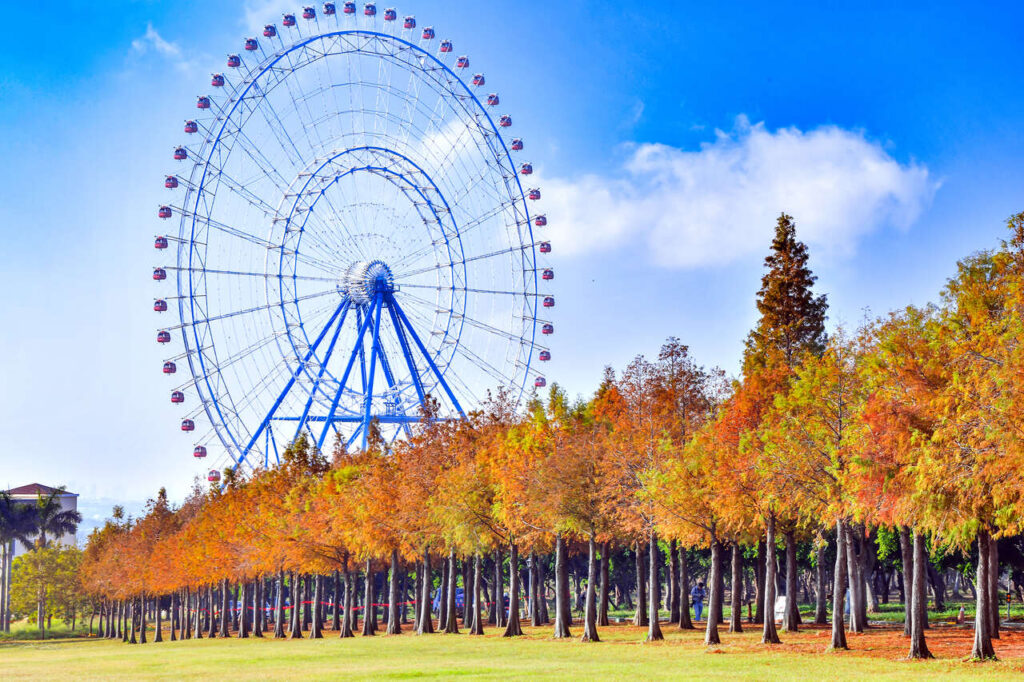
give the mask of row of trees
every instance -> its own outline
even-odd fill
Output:
[[[827,623],[831,593],[832,649],[847,649],[846,632],[868,628],[866,558],[878,534],[899,537],[909,656],[926,657],[928,546],[977,552],[974,658],[994,659],[993,638],[999,637],[997,537],[1018,534],[1024,503],[1020,342],[1024,315],[1024,217],[1023,213],[1009,220],[1010,238],[999,248],[961,261],[938,306],[909,307],[850,330],[825,334],[826,298],[814,293],[808,255],[789,216],[780,216],[757,302],[760,318],[747,339],[741,376],[731,380],[696,363],[680,341],[670,338],[655,361],[639,356],[619,374],[609,370],[590,399],[571,401],[557,386],[520,412],[500,390],[464,421],[435,421],[428,403],[423,425],[408,439],[391,445],[374,436],[365,452],[349,453],[336,444],[330,462],[302,436],[288,447],[278,468],[226,473],[223,486],[196,492],[178,509],[160,495],[137,522],[115,519],[91,536],[83,561],[83,580],[107,609],[107,634],[145,632],[146,613],[156,616],[159,641],[163,605],[172,613],[172,634],[263,633],[270,603],[275,636],[299,636],[308,618],[312,636],[321,636],[326,601],[341,637],[351,635],[360,603],[365,610],[363,635],[376,630],[375,600],[385,603],[388,634],[401,633],[406,601],[413,602],[415,632],[457,631],[457,586],[460,566],[465,594],[464,624],[479,635],[487,618],[510,636],[519,635],[522,592],[533,624],[545,622],[543,555],[553,555],[555,638],[571,637],[570,556],[582,552],[588,561],[581,638],[594,642],[607,618],[612,560],[626,548],[635,562],[636,623],[648,626],[648,640],[660,639],[663,576],[671,622],[690,629],[688,548],[709,551],[707,644],[719,643],[728,561],[730,565],[730,631],[742,630],[743,576],[753,567],[758,621],[766,645],[781,641],[772,612],[779,584],[787,596],[782,630],[799,629],[797,546],[813,544],[816,587],[815,622]],[[430,605],[435,585],[442,594],[436,627]],[[484,607],[505,593],[508,609]],[[830,545],[836,551],[831,572],[823,565]]]
[[[5,491],[0,491],[0,570],[0,631],[9,632],[13,610],[24,612],[28,609],[23,602],[18,609],[12,609],[12,580],[18,567],[14,557],[16,541],[40,551],[47,549],[55,538],[75,533],[83,517],[76,511],[63,509],[59,498],[65,489],[59,488],[46,495],[39,495],[34,504],[16,501]],[[46,615],[52,612],[47,607],[53,601],[47,591],[47,583],[36,581],[33,588],[36,611],[36,618],[41,634],[45,634]],[[60,562],[53,556],[48,556],[47,566]],[[77,565],[73,565],[69,574],[77,573]],[[46,572],[41,570],[36,572],[36,578]],[[28,566],[27,560],[21,565]]]

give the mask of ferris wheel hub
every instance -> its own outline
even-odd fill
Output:
[[[344,275],[339,282],[339,291],[356,304],[367,305],[373,302],[378,294],[395,292],[394,276],[390,268],[381,260],[353,262],[347,269]]]

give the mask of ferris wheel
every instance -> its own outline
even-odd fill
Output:
[[[174,171],[163,182],[171,198],[157,210],[160,220],[177,223],[179,231],[155,237],[157,250],[177,249],[176,261],[153,269],[153,279],[177,290],[154,301],[154,310],[179,317],[158,330],[157,342],[183,344],[163,365],[165,375],[187,366],[192,378],[171,390],[171,401],[186,409],[180,429],[196,434],[195,457],[219,454],[225,463],[265,467],[278,461],[285,445],[305,431],[320,448],[338,438],[346,448],[364,447],[373,425],[389,440],[408,433],[429,396],[439,404],[438,419],[459,419],[491,389],[504,386],[516,398],[547,382],[537,368],[552,357],[543,340],[555,330],[544,315],[556,302],[540,289],[555,276],[539,259],[552,248],[538,233],[548,223],[544,215],[530,212],[542,193],[529,183],[533,171],[520,138],[506,137],[513,122],[481,73],[449,41],[394,10],[347,2],[308,6],[244,41],[196,101],[194,118],[184,122],[185,143],[173,150]]]

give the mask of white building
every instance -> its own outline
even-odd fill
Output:
[[[7,491],[13,501],[34,505],[40,496],[47,497],[58,490],[38,483],[33,483],[11,489]],[[63,511],[76,511],[78,494],[64,491],[57,494]],[[69,546],[77,546],[77,534],[62,535],[55,539],[60,545]],[[16,545],[14,555],[19,556],[30,550],[19,541]]]

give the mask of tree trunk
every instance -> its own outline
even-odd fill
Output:
[[[766,548],[764,617],[762,643],[769,644],[777,644],[781,642],[778,636],[774,616],[776,581],[776,555],[775,534],[776,520],[774,516],[770,514],[766,524]]]
[[[786,572],[785,580],[786,590],[786,603],[783,620],[785,632],[797,632],[799,623],[796,547],[795,531],[789,530],[785,534]]]
[[[658,641],[664,639],[660,624],[659,612],[660,602],[659,588],[660,588],[659,566],[661,558],[656,536],[652,527],[650,532],[648,549],[649,567],[648,590],[649,594],[648,613],[648,630],[647,641]]]
[[[364,607],[363,618],[362,636],[373,636],[376,634],[375,609],[375,586],[376,576],[373,570],[371,560],[367,559],[365,563],[364,576],[364,598],[363,603]]]
[[[729,627],[729,631],[735,633],[742,632],[743,575],[742,548],[738,541],[732,543],[731,570],[731,611]]]
[[[588,541],[588,575],[583,627],[584,631],[581,638],[582,642],[600,642],[597,627],[596,583],[598,571],[597,567],[595,535],[591,530]]]
[[[830,649],[835,650],[839,649],[843,650],[848,649],[844,620],[844,606],[847,578],[846,537],[846,523],[840,519],[836,525],[836,560],[833,578],[833,598],[832,631]]]
[[[711,559],[710,574],[708,580],[709,595],[706,629],[704,642],[706,646],[721,644],[715,607],[722,597],[720,592],[722,564],[721,557],[721,545],[716,538],[712,536],[711,545]]]
[[[636,592],[637,598],[635,615],[633,624],[637,626],[648,626],[648,618],[645,587],[645,570],[643,558],[643,545],[638,541],[634,543],[635,559],[636,585]]]
[[[399,561],[397,549],[392,549],[391,556],[389,594],[388,617],[386,634],[391,635],[396,635],[402,633],[399,610],[399,583],[400,579],[399,572]]]
[[[298,582],[298,576],[294,571],[290,575],[289,588],[291,605],[290,620],[290,637],[293,639],[300,639],[303,637],[301,623],[301,594]]]
[[[345,564],[343,590],[344,592],[344,610],[341,621],[341,628],[339,634],[339,638],[349,638],[354,637],[353,628],[353,623],[355,594],[352,576],[346,559]]]
[[[458,634],[459,630],[457,617],[456,598],[456,558],[455,551],[451,550],[449,555],[448,564],[448,569],[446,621],[444,632],[448,634]],[[465,591],[464,593],[464,604],[465,602]]]
[[[438,630],[444,630],[447,626],[448,602],[449,568],[449,561],[446,559],[441,562],[441,577],[439,589],[439,609]]]
[[[987,617],[991,612],[991,592],[989,585],[991,566],[991,538],[988,531],[983,530],[978,533],[978,544],[977,593],[974,642],[971,657],[977,660],[990,660],[996,658],[991,639],[991,618]]]
[[[681,545],[678,549],[679,557],[679,577],[678,590],[680,597],[680,611],[679,628],[683,630],[695,629],[690,614],[690,595],[687,548]]]
[[[509,576],[509,605],[507,623],[502,637],[511,637],[523,635],[520,622],[519,585],[520,576],[519,569],[519,557],[517,545],[514,541],[510,543]]]
[[[471,635],[484,635],[483,618],[483,613],[481,599],[481,590],[483,578],[481,557],[478,552],[474,557],[472,584],[472,599],[470,603],[470,596],[464,591],[464,600],[467,606],[472,602],[472,622],[470,632]]]
[[[489,622],[499,628],[503,628],[506,623],[505,609],[503,599],[504,588],[502,572],[503,558],[501,549],[496,548],[494,551],[494,586],[492,590],[494,603],[493,614],[494,617]]]
[[[163,642],[162,629],[162,612],[160,608],[160,597],[155,597],[155,626],[154,643],[159,643]],[[90,617],[90,622],[89,629],[91,635],[92,621]]]
[[[826,580],[827,582],[825,561],[826,543],[823,533],[819,533],[819,542],[816,552],[816,579],[815,624],[823,625],[827,623]]]
[[[432,580],[429,549],[424,551],[420,599],[419,619],[416,629],[416,634],[430,634],[434,632],[432,617]]]
[[[312,578],[313,587],[311,616],[312,620],[310,631],[310,638],[315,639],[319,639],[323,638],[322,625],[322,611],[320,608],[320,603],[323,598],[323,583],[322,576],[318,574]]]
[[[341,584],[340,573],[337,569],[333,571],[332,580],[332,605],[331,628],[334,632],[340,631],[340,616],[343,599],[341,589]]]
[[[846,528],[847,551],[847,570],[849,593],[850,619],[849,630],[854,633],[860,633],[864,631],[866,624],[863,619],[860,605],[862,601],[863,582],[861,572],[862,567],[861,554],[864,550],[862,534],[856,524],[851,524]]]
[[[239,596],[238,600],[239,616],[238,638],[248,638],[249,634],[249,621],[247,613],[247,606],[246,602],[247,596],[247,586],[244,580],[239,582],[238,590]]]
[[[755,561],[755,612],[754,621],[758,624],[763,624],[765,610],[765,586],[766,564],[766,555],[767,549],[763,540],[758,543]]]
[[[472,627],[471,616],[471,593],[472,589],[470,577],[471,575],[471,565],[468,559],[461,562],[463,593],[464,591],[462,618],[462,626],[467,627]]]
[[[669,575],[667,583],[669,594],[669,623],[679,623],[680,600],[678,591],[679,587],[677,544],[676,540],[672,539],[669,544]]]
[[[571,619],[567,564],[565,541],[560,533],[556,536],[555,555],[555,600],[556,610],[554,630],[554,639],[572,637],[570,630]]]
[[[145,595],[140,597],[138,606],[139,610],[139,619],[140,629],[139,640],[141,644],[147,644],[147,639],[146,608],[146,600]]]
[[[990,635],[992,639],[1000,639],[999,631],[1000,621],[999,607],[1000,605],[998,585],[999,567],[998,569],[999,562],[997,540],[990,537],[989,546],[988,579],[987,583],[989,590]]]
[[[926,574],[925,565],[927,560],[924,535],[918,532],[914,532],[914,552],[912,592],[912,602],[911,644],[908,658],[915,659],[933,658],[925,642],[924,629],[924,621],[927,617],[925,602],[927,597],[926,592]],[[979,576],[981,575],[979,565]]]
[[[900,589],[903,594],[904,612],[904,636],[911,637],[912,609],[913,563],[914,561],[912,540],[909,527],[902,525],[899,529],[899,535],[902,567]]]
[[[600,575],[600,593],[597,617],[597,626],[609,626],[609,621],[608,617],[610,590],[609,570],[610,552],[610,542],[604,542],[601,546]]]

